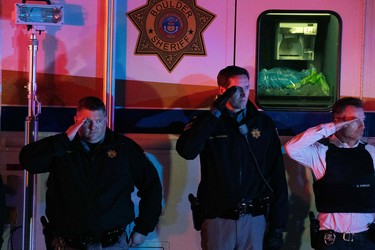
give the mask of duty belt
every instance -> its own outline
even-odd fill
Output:
[[[366,231],[358,233],[352,233],[346,232],[342,233],[336,232],[332,230],[320,230],[319,232],[323,237],[323,241],[326,246],[329,246],[334,244],[336,240],[340,240],[340,239],[344,241],[351,242],[358,240],[363,239],[368,237],[368,231]]]
[[[246,214],[250,214],[254,216],[262,215],[266,213],[270,203],[270,197],[266,197],[262,198],[259,198],[249,202],[243,202],[237,205],[236,209],[229,210],[223,213],[219,216],[217,216],[221,218],[232,219],[238,220],[239,216]]]
[[[239,204],[237,208],[235,210],[239,215],[246,214],[252,214],[254,210],[254,205],[251,203],[244,203],[246,202]]]
[[[251,214],[254,216],[265,214],[270,204],[271,200],[272,199],[268,196],[266,197],[258,198],[253,200],[249,202],[244,202],[239,204],[237,208],[239,214]]]
[[[87,247],[85,246],[96,244],[102,244],[102,246],[109,246],[114,244],[119,241],[120,238],[124,232],[125,228],[126,227],[121,227],[106,232],[99,236],[90,235],[90,234],[79,236],[81,237],[69,237],[59,236],[59,242],[60,246],[66,246],[76,248]]]

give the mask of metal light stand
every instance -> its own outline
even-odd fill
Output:
[[[59,5],[51,5],[50,0],[37,0],[41,2],[46,2],[46,4],[26,4],[26,0],[22,0],[22,4],[15,4],[16,10],[15,20],[17,24],[27,25],[27,29],[32,31],[29,42],[30,60],[29,81],[27,86],[28,96],[28,115],[25,120],[25,144],[29,144],[38,140],[38,116],[41,112],[41,104],[38,99],[36,93],[37,89],[36,78],[37,56],[36,55],[38,48],[38,41],[35,33],[45,31],[46,25],[50,26],[62,26],[64,22],[63,6]],[[36,247],[34,239],[35,239],[36,225],[38,192],[37,187],[37,176],[25,171],[24,172],[24,182],[23,219],[22,250],[31,250]]]
[[[114,124],[115,90],[115,44],[116,36],[115,38],[116,22],[116,0],[110,0],[106,2],[106,20],[105,27],[106,25],[105,36],[105,52],[104,56],[105,60],[104,75],[103,79],[104,89],[103,98],[107,108],[108,126],[110,129],[114,129]]]
[[[41,104],[38,100],[36,93],[37,89],[36,76],[37,59],[36,55],[38,48],[38,42],[36,35],[37,30],[33,26],[29,41],[30,61],[29,80],[27,88],[28,92],[28,115],[25,121],[25,145],[38,140],[38,116],[41,112]],[[24,173],[24,187],[23,220],[23,232],[22,236],[23,250],[34,249],[34,241],[33,232],[35,232],[36,226],[35,220],[37,199],[37,178],[35,175],[31,174],[25,170]]]

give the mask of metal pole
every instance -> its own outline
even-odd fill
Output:
[[[108,127],[114,130],[114,118],[115,96],[115,49],[115,30],[116,4],[116,0],[110,0],[106,2],[106,26],[105,35],[105,50],[104,58],[105,56],[104,75],[104,87],[103,92],[104,100],[103,100],[106,105],[108,120]]]
[[[30,37],[29,43],[30,59],[29,81],[27,86],[28,94],[28,115],[25,120],[25,145],[38,140],[38,120],[37,116],[39,115],[41,108],[40,102],[37,99],[36,92],[37,88],[36,79],[36,71],[37,59],[36,55],[38,48],[38,41],[36,38],[36,32],[33,28]],[[33,232],[35,232],[35,216],[36,209],[35,209],[37,197],[37,177],[24,170],[24,200],[23,207],[23,234],[22,236],[23,250],[34,249],[34,237]]]

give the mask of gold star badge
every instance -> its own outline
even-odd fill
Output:
[[[214,19],[215,15],[203,9],[196,6],[195,0],[148,0],[148,4],[132,11],[127,14],[140,33],[137,43],[136,54],[156,54],[160,59],[168,70],[172,71],[185,54],[194,55],[206,55],[202,34],[205,29]]]
[[[117,152],[114,150],[109,150],[108,149],[107,154],[109,158],[113,158],[117,157]]]
[[[256,128],[251,131],[252,137],[255,137],[253,138],[258,139],[261,135],[261,131],[257,128]]]

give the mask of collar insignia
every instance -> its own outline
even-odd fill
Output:
[[[107,154],[109,158],[113,158],[117,157],[117,152],[114,150],[109,150],[108,149]]]
[[[261,132],[258,128],[254,128],[251,132],[253,138],[254,137],[256,139],[257,139],[261,136]]]

